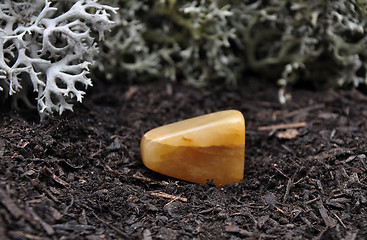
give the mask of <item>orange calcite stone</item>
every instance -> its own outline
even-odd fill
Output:
[[[232,110],[227,110],[197,117],[162,126],[148,131],[143,137],[141,143],[141,154],[144,165],[152,170],[168,176],[196,183],[205,184],[207,180],[212,180],[218,186],[241,181],[243,178],[245,146],[245,124],[243,116],[240,111]]]

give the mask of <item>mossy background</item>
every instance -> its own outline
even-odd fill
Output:
[[[182,81],[197,86],[223,81],[230,85],[234,85],[243,80],[248,72],[256,72],[272,81],[276,81],[282,87],[302,81],[318,89],[349,85],[357,86],[367,81],[367,37],[365,33],[367,29],[367,16],[366,11],[367,1],[363,0],[348,1],[340,0],[331,1],[309,0],[281,1],[271,0],[263,1],[259,0],[245,1],[232,0],[215,1],[211,0],[191,1],[169,0],[142,1],[120,0],[112,4],[119,7],[119,13],[114,20],[117,24],[104,43],[98,62],[96,74],[105,79],[117,81],[140,82],[155,79],[165,79],[169,81]]]

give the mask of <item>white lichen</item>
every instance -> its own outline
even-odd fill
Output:
[[[131,0],[118,0],[119,13],[114,21],[118,23],[105,43],[104,51],[100,55],[98,67],[103,76],[106,71],[108,79],[136,81],[135,82],[153,79],[167,79],[171,81],[183,81],[198,86],[205,84],[210,80],[225,79],[229,85],[235,85],[242,66],[241,62],[232,48],[231,41],[234,41],[236,37],[234,28],[229,25],[228,18],[232,16],[229,5],[210,0],[195,0],[191,1],[173,0],[156,0],[152,1],[146,0],[137,1]]]
[[[147,79],[163,79],[184,81],[194,85],[215,84],[213,80],[222,80],[233,86],[239,81],[244,81],[248,72],[255,72],[274,81],[278,80],[282,88],[299,82],[306,83],[319,89],[348,85],[367,84],[367,4],[365,0],[333,0],[289,0],[285,1],[273,0],[155,0],[151,1],[115,0],[120,9],[116,21],[120,22],[113,31],[113,41],[108,40],[98,66],[107,73],[110,79],[136,81],[143,81]]]
[[[6,96],[11,95],[17,98],[23,98],[27,102],[26,91],[19,91],[23,88],[33,86],[33,91],[37,92],[37,106],[41,119],[55,112],[61,113],[65,110],[72,110],[72,105],[69,101],[74,98],[81,103],[85,91],[79,90],[81,86],[87,87],[92,85],[91,79],[87,75],[89,71],[88,66],[93,63],[93,57],[98,51],[95,35],[96,33],[101,41],[104,37],[104,32],[110,29],[113,23],[110,19],[110,14],[115,13],[116,9],[109,6],[99,4],[96,0],[85,0],[62,2],[54,2],[46,0],[23,0],[18,1],[10,0],[2,0],[0,4],[0,89]],[[65,11],[59,9],[72,6]]]

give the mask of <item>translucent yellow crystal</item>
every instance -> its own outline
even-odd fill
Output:
[[[148,131],[143,137],[141,143],[141,154],[144,165],[152,170],[168,176],[192,182],[205,184],[207,180],[212,180],[218,186],[241,181],[243,178],[244,165],[245,143],[245,124],[243,116],[240,111],[232,110],[227,110],[197,117],[162,126]]]

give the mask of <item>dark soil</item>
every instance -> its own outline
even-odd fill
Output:
[[[210,88],[196,89],[181,85],[168,85],[164,83],[153,83],[135,86],[105,86],[100,84],[92,88],[83,103],[76,106],[74,111],[41,123],[37,121],[35,112],[23,111],[17,113],[2,109],[0,118],[0,239],[201,239],[367,239],[367,97],[354,90],[315,92],[304,90],[291,90],[293,99],[283,106],[277,101],[278,88],[251,79],[247,84],[234,89],[218,86]],[[145,131],[164,124],[224,109],[238,109],[244,114],[246,121],[246,153],[245,176],[244,181],[220,188],[210,185],[200,185],[166,177],[151,171],[142,164],[138,146]],[[285,123],[284,129],[276,129],[270,125]],[[292,129],[290,123],[300,123],[299,127]],[[260,126],[269,126],[270,130],[261,130]]]

